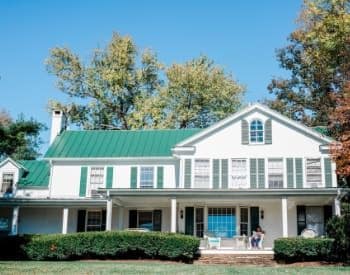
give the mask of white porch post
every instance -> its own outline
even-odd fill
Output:
[[[176,198],[171,198],[171,226],[170,230],[172,233],[176,233],[176,226],[177,214],[176,216],[177,210],[177,203]]]
[[[337,216],[341,216],[341,203],[339,198],[337,196],[334,200],[334,215]]]
[[[281,201],[282,207],[282,236],[284,237],[288,237],[288,209],[287,204],[288,202],[287,197],[282,197]]]
[[[111,198],[109,196],[107,200],[106,215],[106,231],[111,231],[112,227],[112,213],[113,203]]]
[[[11,228],[11,235],[17,235],[18,233],[18,222],[19,210],[19,206],[15,206],[13,209],[12,219]]]
[[[62,226],[62,234],[67,234],[68,228],[68,220],[69,212],[69,208],[65,207],[66,208],[63,208]]]
[[[204,207],[204,233],[203,231],[204,235],[207,235],[208,229],[208,207],[206,204]]]

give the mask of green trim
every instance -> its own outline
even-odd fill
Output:
[[[325,186],[328,187],[332,187],[332,174],[331,159],[329,158],[325,158],[324,161],[324,165],[325,181]]]
[[[85,197],[86,195],[87,179],[87,167],[81,167],[80,182],[79,196],[81,197]]]
[[[213,169],[212,173],[213,179],[213,188],[215,189],[219,189],[220,173],[220,160],[218,159],[214,159],[213,162],[213,167],[212,167]]]
[[[135,189],[137,188],[137,167],[131,167],[130,170],[130,188]]]
[[[161,189],[162,187],[163,189],[164,175],[164,168],[163,166],[159,166],[158,168],[157,166],[157,188]]]
[[[113,184],[113,169],[114,171],[113,167],[107,167],[106,183],[106,188],[112,188]]]

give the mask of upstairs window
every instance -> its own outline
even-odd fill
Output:
[[[264,127],[262,121],[258,120],[253,120],[250,124],[250,143],[263,143],[264,141]]]
[[[209,159],[196,159],[194,165],[194,187],[197,188],[209,188],[210,178],[210,166]]]
[[[268,159],[268,178],[269,188],[283,188],[283,159]]]
[[[104,167],[91,167],[90,174],[90,195],[95,195],[94,192],[99,188],[105,187],[104,186]]]
[[[140,172],[140,188],[153,188],[154,184],[154,167],[141,167]]]
[[[322,185],[322,181],[321,164],[321,159],[319,158],[311,158],[306,160],[306,187],[318,187]]]
[[[2,178],[1,192],[4,193],[12,193],[13,186],[14,182],[14,173],[3,173]]]
[[[245,159],[232,159],[232,169],[231,167],[232,174],[231,179],[230,188],[246,188],[247,186],[247,160]]]

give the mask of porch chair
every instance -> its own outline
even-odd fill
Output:
[[[258,243],[258,249],[263,249],[264,247],[264,240],[265,234],[261,234],[261,237],[259,242]],[[252,249],[252,247],[251,243],[252,237],[249,237],[248,245],[248,249]],[[253,235],[255,235],[255,231],[253,231]]]
[[[221,246],[221,237],[215,237],[215,235],[209,232],[208,231],[205,235],[204,233],[204,238],[207,239],[207,248],[209,248],[210,249],[215,247],[216,248],[220,248]]]

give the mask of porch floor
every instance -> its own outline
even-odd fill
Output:
[[[274,251],[270,248],[260,249],[248,250],[250,249],[241,250],[230,248],[226,248],[208,249],[200,246],[199,251],[201,255],[274,255]]]

